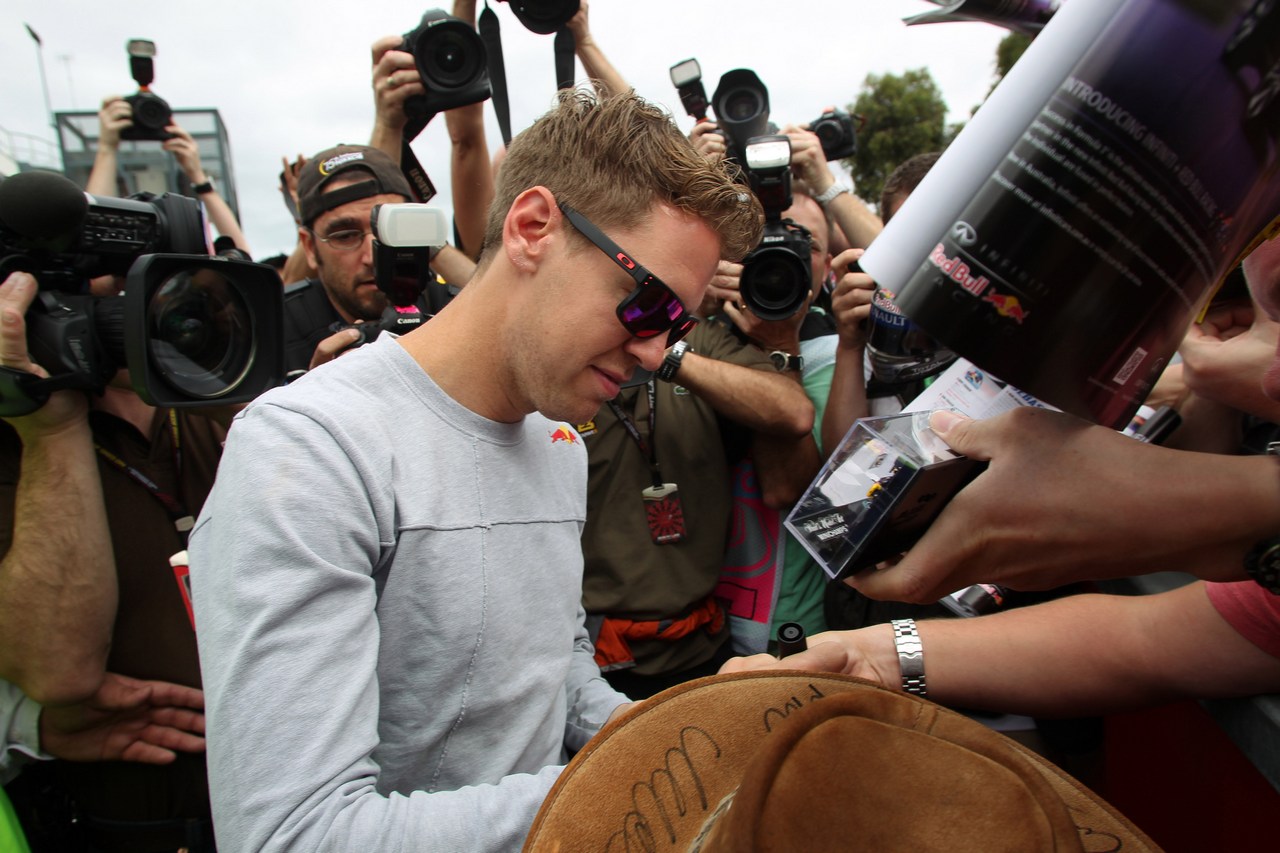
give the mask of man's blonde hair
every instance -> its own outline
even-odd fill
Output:
[[[734,180],[728,166],[713,164],[697,152],[664,111],[630,92],[601,98],[585,88],[559,92],[557,105],[514,139],[497,175],[495,194],[488,216],[481,264],[500,246],[505,217],[517,195],[534,186],[546,186],[559,201],[576,209],[602,229],[631,226],[648,218],[655,203],[666,203],[705,221],[720,237],[722,258],[738,261],[760,242],[763,214],[756,197]]]

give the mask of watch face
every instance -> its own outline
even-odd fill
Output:
[[[787,365],[787,355],[779,351],[770,352],[770,357],[775,367],[778,371],[782,371],[786,369]]]

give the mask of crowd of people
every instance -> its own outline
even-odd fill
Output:
[[[485,137],[482,102],[448,110],[454,241],[436,249],[417,309],[431,319],[407,334],[365,338],[358,326],[381,321],[389,305],[373,266],[370,212],[415,198],[401,162],[409,99],[425,91],[413,57],[390,35],[371,46],[375,120],[369,140],[284,159],[282,177],[298,227],[297,247],[281,264],[286,382],[246,406],[154,407],[140,398],[122,369],[99,394],[64,389],[0,429],[0,775],[32,851],[517,849],[565,762],[632,705],[699,676],[781,668],[844,672],[955,707],[1049,717],[1096,714],[1184,697],[1241,696],[1280,688],[1280,478],[1274,455],[1241,453],[1242,425],[1274,424],[1280,411],[1280,239],[1265,243],[1242,264],[1249,291],[1188,329],[1180,363],[1156,391],[1186,413],[1182,437],[1157,447],[1058,412],[1024,408],[981,422],[937,412],[930,425],[954,450],[989,464],[903,557],[834,584],[780,523],[857,418],[899,410],[915,388],[874,382],[866,344],[875,282],[855,263],[938,157],[935,151],[902,163],[874,211],[838,178],[811,129],[787,125],[792,193],[781,219],[807,238],[807,294],[796,312],[763,319],[740,291],[744,260],[760,242],[764,214],[711,120],[683,134],[667,112],[635,95],[591,34],[586,1],[568,24],[589,83],[561,91],[554,107],[494,153]],[[1075,594],[985,617],[951,619],[938,600],[975,582],[1044,591],[1176,568],[1200,580],[1149,598]],[[13,272],[0,285],[0,367],[47,377],[30,356],[24,319],[40,288],[33,275]],[[161,146],[175,157],[218,235],[248,254],[246,236],[203,168],[192,136],[175,123]],[[90,194],[119,195],[116,154],[131,107],[115,95],[104,99]],[[809,648],[779,660],[776,637],[784,623],[803,627]],[[474,25],[475,0],[455,0],[452,14]],[[92,281],[95,296],[119,292],[119,276]]]

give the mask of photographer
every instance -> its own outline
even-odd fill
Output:
[[[162,142],[163,149],[173,154],[179,166],[205,208],[209,221],[220,235],[231,239],[237,249],[251,255],[247,240],[234,214],[203,169],[197,144],[188,132],[175,121],[165,128],[170,137]],[[132,108],[124,98],[117,95],[104,97],[99,113],[99,138],[94,162],[85,190],[94,196],[120,196],[118,180],[118,151],[123,130],[133,125]]]
[[[0,432],[0,545],[5,552],[0,571],[0,675],[40,704],[56,706],[81,704],[99,692],[112,673],[199,688],[200,678],[193,626],[169,557],[186,547],[186,531],[212,485],[230,410],[153,409],[128,387],[127,371],[99,395],[59,390],[32,414],[9,418]],[[29,768],[20,780],[42,793],[23,816],[29,830],[38,825],[60,834],[45,841],[55,849],[212,850],[204,755],[181,754],[171,765],[155,766],[117,762],[47,762]],[[0,286],[0,365],[46,377],[47,373],[29,360],[24,317],[38,290],[33,276],[14,272]],[[118,292],[120,281],[100,277],[92,282],[94,296]]]
[[[407,181],[394,162],[382,151],[367,146],[338,146],[313,156],[301,169],[298,180],[299,238],[303,253],[319,277],[290,285],[285,290],[285,373],[292,378],[327,361],[360,340],[359,332],[348,327],[335,331],[335,326],[380,322],[388,308],[388,299],[375,280],[370,214],[375,205],[405,203],[412,195]],[[434,314],[450,300],[449,291],[434,281],[429,284],[415,307],[425,315]],[[334,198],[351,199],[336,204]]]
[[[790,139],[792,154],[792,168],[794,176],[803,183],[811,197],[821,205],[826,214],[833,234],[836,228],[851,248],[866,248],[883,228],[883,223],[853,192],[851,188],[838,182],[823,151],[821,141],[806,125],[789,124],[779,131]],[[715,121],[701,121],[693,129],[690,135],[691,141],[700,152],[714,162],[727,156],[726,139]]]
[[[451,194],[460,247],[444,246],[432,260],[441,276],[454,287],[463,287],[475,270],[475,261],[479,256],[484,219],[493,194],[492,172],[484,138],[483,101],[444,111],[451,142]],[[383,152],[399,169],[401,162],[405,128],[409,121],[405,102],[426,92],[413,54],[403,49],[404,35],[387,35],[372,44],[372,87],[374,92],[375,120],[369,146]],[[474,26],[474,2],[455,0],[454,15]],[[412,194],[406,194],[406,201],[414,200]]]
[[[739,291],[740,264],[729,270],[722,267],[717,294],[723,299],[722,310],[747,337],[765,352],[799,355],[800,369],[784,372],[800,385],[815,409],[815,429],[799,437],[756,436],[749,461],[743,463],[734,481],[743,484],[758,483],[758,489],[736,497],[741,523],[781,530],[781,518],[809,485],[825,457],[819,428],[828,399],[838,343],[832,317],[815,303],[831,270],[840,276],[859,249],[831,258],[828,248],[828,217],[801,181],[792,185],[792,205],[780,214],[809,233],[808,292],[805,301],[791,317],[765,321],[745,304]],[[822,606],[825,575],[805,550],[783,533],[773,548],[745,529],[732,537],[717,593],[737,599],[743,589],[751,590],[751,601],[741,601],[732,611],[744,617],[731,619],[738,651],[762,651],[782,623],[799,622],[809,635],[826,629]],[[773,585],[761,591],[759,565],[773,561]],[[863,294],[863,305],[869,305],[870,291],[864,287],[850,292]],[[761,602],[773,602],[768,610]]]

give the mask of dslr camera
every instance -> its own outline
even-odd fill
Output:
[[[777,133],[778,129],[769,119],[770,106],[767,89],[756,73],[748,69],[737,69],[724,73],[710,102],[725,138],[729,158],[741,165],[743,148],[751,137]],[[855,116],[831,106],[816,119],[807,122],[808,128],[818,136],[825,158],[829,161],[851,158],[857,149]],[[670,75],[687,113],[697,121],[705,121],[708,103],[701,79],[700,66],[696,59],[688,59],[671,66]]]
[[[121,140],[149,140],[164,141],[172,136],[166,129],[172,122],[172,110],[166,101],[148,90],[154,78],[154,66],[153,61],[156,51],[154,41],[135,39],[127,42],[127,50],[130,57],[131,75],[140,88],[138,92],[125,98],[132,110],[132,125],[121,130]]]
[[[19,416],[38,410],[55,390],[72,389],[101,393],[120,369],[127,367],[134,390],[151,406],[191,407],[247,402],[282,380],[282,291],[273,268],[232,257],[207,255],[200,203],[180,195],[143,193],[124,199],[91,197],[68,179],[55,172],[22,172],[0,181],[0,280],[16,270],[32,273],[41,288],[25,316],[30,357],[50,374],[48,378],[0,366],[0,416]],[[105,275],[125,276],[125,292],[116,296],[98,297],[89,294],[88,279]]]
[[[741,300],[758,316],[766,320],[778,320],[791,317],[804,307],[812,288],[811,237],[809,230],[780,214],[792,205],[790,140],[785,134],[751,137],[744,146],[744,170],[752,190],[759,199],[765,212],[765,221],[761,243],[744,258],[739,284]]]
[[[357,324],[335,323],[330,326],[331,333],[354,327],[360,336],[351,346],[358,346],[374,341],[383,331],[404,334],[425,323],[431,316],[422,312],[418,304],[425,290],[435,277],[429,265],[433,253],[446,244],[449,225],[443,211],[425,204],[403,203],[375,205],[371,213],[375,284],[387,296],[388,304],[379,320]]]
[[[491,89],[485,47],[476,30],[461,20],[438,8],[425,12],[418,26],[404,35],[400,49],[413,55],[426,93],[408,98],[405,103],[406,115],[424,125],[437,113],[482,101],[490,97]]]
[[[530,31],[536,34],[545,35],[553,33],[565,25],[578,12],[580,5],[579,0],[498,0],[508,3],[519,21]]]

